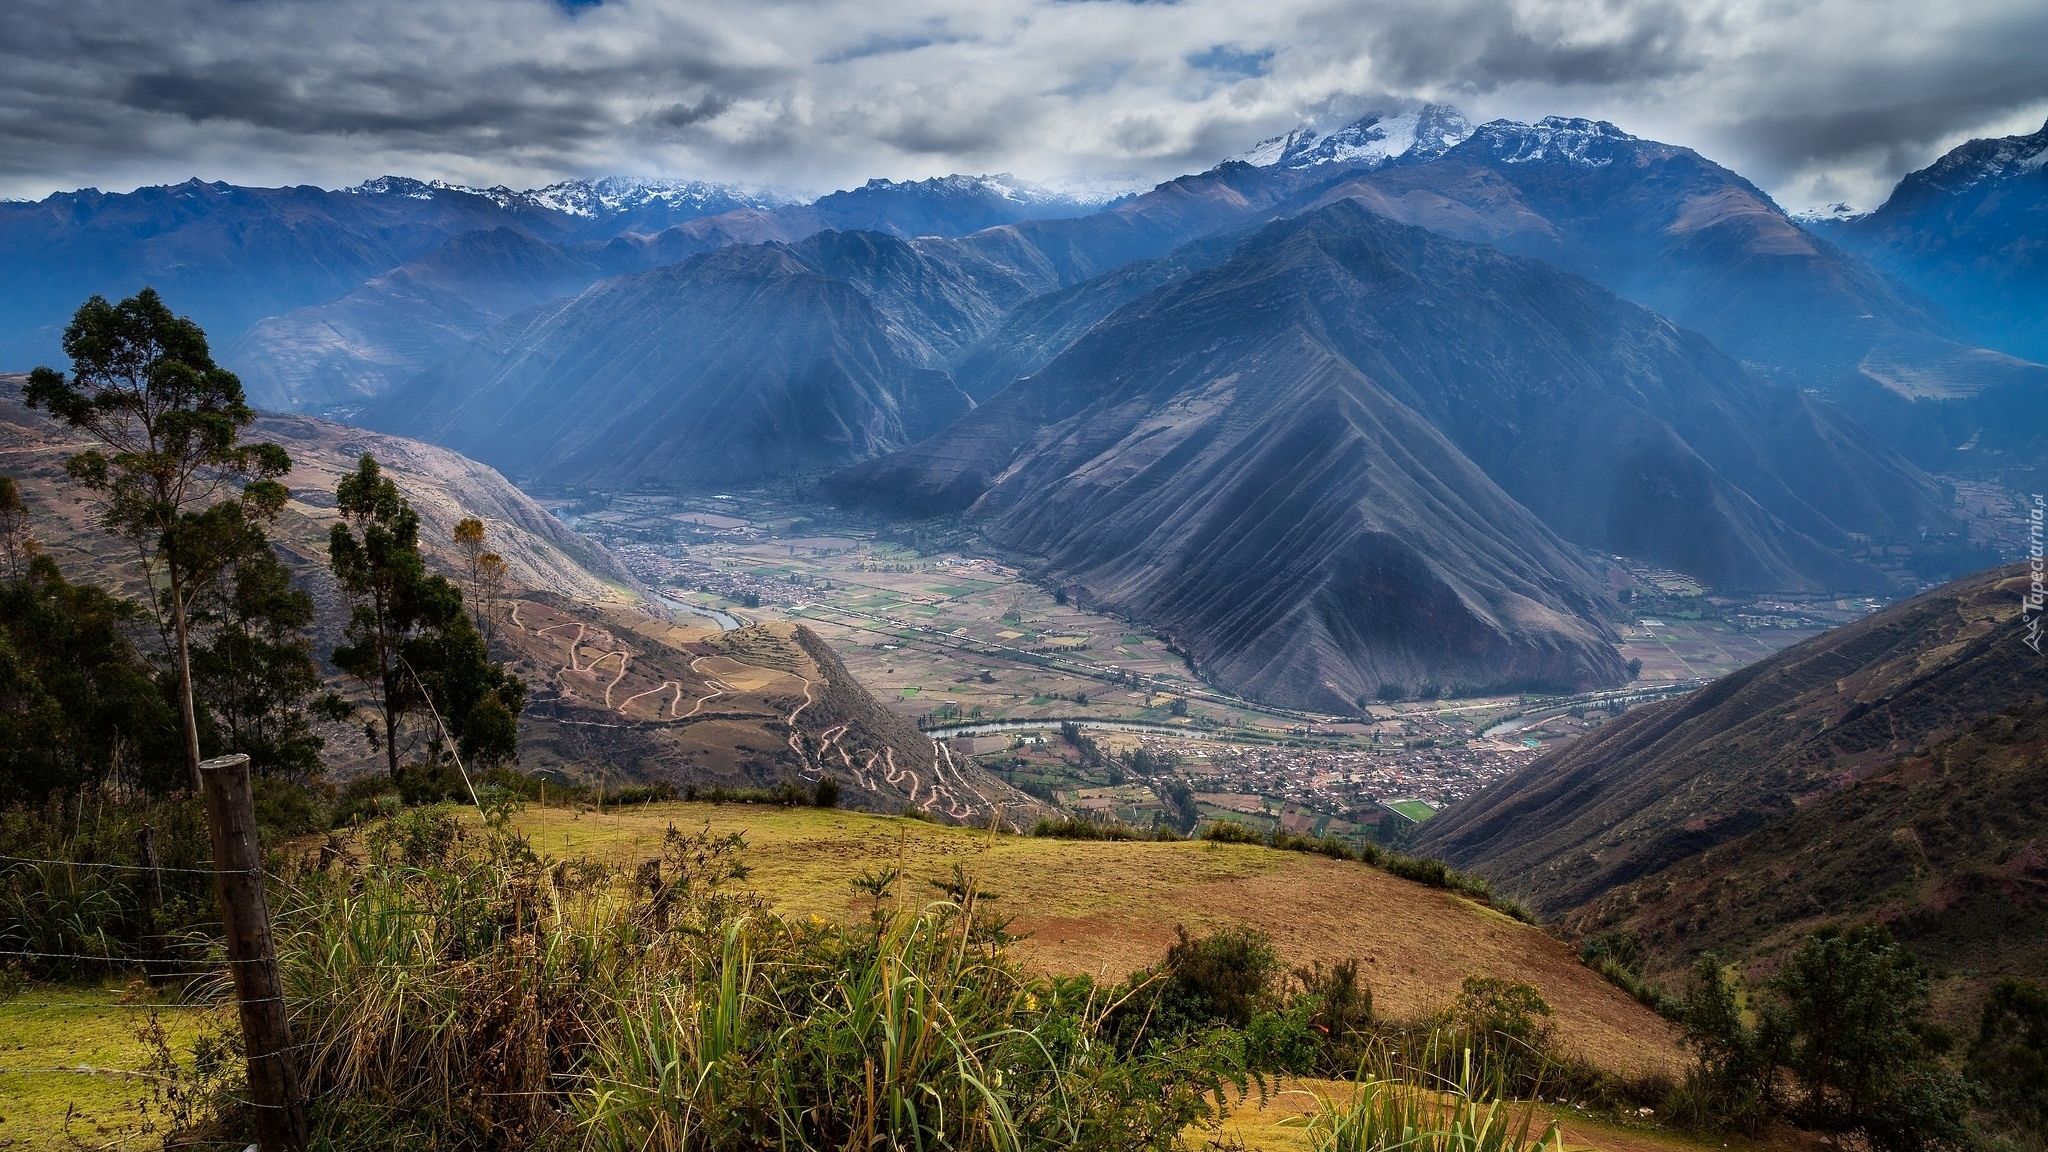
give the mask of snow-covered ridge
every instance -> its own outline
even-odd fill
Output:
[[[880,178],[871,179],[857,189],[832,193],[831,196],[896,192],[920,192],[961,196],[991,195],[1021,205],[1103,205],[1140,190],[1140,186],[1114,181],[1072,181],[1056,183],[1043,183],[1024,180],[1008,173],[990,175],[950,175],[911,181],[897,181]]]
[[[710,182],[612,176],[591,180],[563,181],[537,189],[515,190],[502,186],[484,188],[386,175],[346,189],[351,194],[430,199],[442,194],[478,195],[508,210],[538,210],[592,219],[618,215],[657,205],[692,215],[706,215],[746,208],[768,209],[809,202],[806,198],[778,192]],[[1125,182],[1110,181],[1030,182],[1006,173],[994,175],[951,175],[913,181],[871,179],[858,188],[829,194],[833,197],[895,192],[981,197],[992,196],[1025,206],[1096,206],[1110,203],[1144,187]]]
[[[1952,192],[1963,190],[1988,180],[2003,180],[2038,172],[2048,167],[2048,123],[2032,135],[1973,140],[1952,150],[1927,168],[1908,177]]]
[[[783,194],[711,182],[613,176],[592,180],[561,181],[538,189],[515,190],[502,186],[481,188],[440,181],[422,181],[406,177],[383,176],[343,190],[358,195],[390,195],[427,200],[446,193],[480,196],[508,209],[534,209],[587,218],[614,215],[657,204],[700,212],[719,212],[742,208],[771,208],[798,202],[797,198]]]
[[[1371,114],[1322,136],[1306,124],[1280,136],[1272,137],[1229,159],[1261,167],[1302,169],[1324,164],[1338,164],[1376,168],[1398,160],[1419,161],[1433,159],[1472,135],[1472,128],[1457,109],[1432,103],[1414,112],[1397,115]]]
[[[1474,137],[1504,163],[1565,162],[1588,167],[1602,167],[1612,162],[1620,146],[1639,142],[1637,138],[1609,122],[1570,117],[1551,116],[1533,124],[1504,120],[1489,122],[1475,132]]]
[[[1803,225],[1813,225],[1843,223],[1860,218],[1869,213],[1842,202],[1810,207],[1790,214],[1792,220]]]

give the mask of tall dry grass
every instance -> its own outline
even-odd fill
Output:
[[[1445,1051],[1443,1035],[1426,1037],[1418,1060],[1393,1049],[1379,1046],[1359,1065],[1351,1097],[1342,1103],[1326,1098],[1308,1124],[1315,1152],[1545,1152],[1563,1152],[1562,1136],[1554,1124],[1539,1124],[1534,1106],[1507,1099],[1504,1076],[1490,1072],[1468,1047],[1454,1053]],[[1444,1066],[1447,1056],[1456,1061],[1457,1073],[1449,1078],[1433,1070]]]
[[[1206,1037],[1177,1038],[1135,1054],[1101,1039],[1108,998],[1090,983],[1030,977],[1009,955],[1001,923],[985,913],[970,881],[928,904],[898,897],[866,926],[776,916],[734,888],[744,874],[738,838],[670,832],[660,858],[633,869],[543,860],[506,829],[466,830],[447,817],[416,811],[378,828],[361,855],[291,875],[279,888],[280,956],[320,1138],[330,1148],[674,1150],[689,1149],[951,1149],[974,1150],[1166,1148],[1213,1104],[1223,1083],[1242,1079],[1231,1046]]]

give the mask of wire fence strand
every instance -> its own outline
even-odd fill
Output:
[[[141,872],[156,872],[201,875],[264,875],[264,868],[243,869],[223,869],[162,866],[154,868],[144,865],[98,862],[75,861],[45,858],[19,857],[0,854],[0,863],[30,864],[72,867],[111,869]]]

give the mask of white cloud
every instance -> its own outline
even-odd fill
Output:
[[[2048,38],[2048,6],[2032,0],[1936,5],[1898,0],[1188,0],[1167,4],[1038,0],[791,0],[755,4],[625,0],[566,10],[547,0],[15,0],[0,10],[0,195],[29,196],[86,184],[114,188],[200,176],[241,182],[341,184],[384,172],[527,187],[564,176],[619,172],[733,180],[821,190],[867,179],[1003,169],[1038,179],[1116,174],[1158,179],[1196,168],[1304,119],[1333,120],[1391,100],[1447,99],[1477,118],[1565,113],[1606,117],[1637,133],[1690,145],[1752,177],[1794,208],[1819,198],[1873,202],[1898,175],[1970,135],[2033,129],[2048,110],[2048,77],[2034,53]]]

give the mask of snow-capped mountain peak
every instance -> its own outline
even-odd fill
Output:
[[[1397,161],[1415,162],[1433,159],[1470,136],[1473,129],[1455,108],[1439,105],[1426,105],[1416,111],[1398,115],[1371,114],[1322,136],[1306,124],[1280,136],[1270,138],[1229,159],[1259,167],[1301,169],[1328,164],[1375,168]]]
[[[344,190],[358,195],[394,195],[412,199],[431,199],[443,193],[479,196],[510,210],[532,209],[591,219],[616,215],[654,205],[700,213],[721,212],[741,208],[771,208],[797,202],[795,197],[768,191],[700,181],[613,176],[589,180],[561,181],[538,189],[514,190],[503,185],[484,188],[386,175]]]
[[[1503,163],[1561,162],[1590,167],[1601,167],[1611,163],[1623,147],[1639,143],[1639,139],[1609,122],[1572,117],[1550,116],[1532,124],[1499,119],[1481,126],[1473,135]]]
[[[831,196],[870,195],[893,193],[921,193],[960,197],[990,197],[1026,206],[1085,206],[1110,202],[1132,193],[1134,186],[1116,181],[1070,181],[1062,183],[1042,183],[1022,179],[1010,173],[975,175],[956,174],[909,181],[872,178],[857,189],[832,193]]]
[[[1961,191],[1988,180],[2008,179],[2048,169],[2048,123],[2032,135],[1972,140],[1950,151],[1928,167],[1908,177],[1908,181],[1921,181],[1950,192]]]
[[[1803,225],[1816,225],[1842,223],[1857,219],[1868,214],[1865,210],[1860,210],[1845,202],[1835,202],[1830,204],[1813,206],[1790,214],[1793,220]]]

